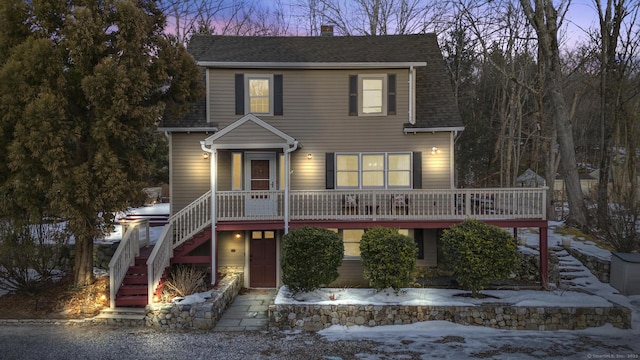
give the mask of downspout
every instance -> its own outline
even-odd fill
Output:
[[[408,121],[411,125],[415,125],[415,120],[413,116],[414,111],[413,110],[414,105],[415,107],[415,102],[413,98],[413,84],[414,80],[413,77],[414,67],[410,65],[408,77],[409,93],[409,104],[408,117],[409,117]]]
[[[217,235],[215,218],[216,220],[216,208],[215,204],[216,194],[216,158],[217,152],[214,150],[205,146],[205,141],[200,141],[201,147],[203,151],[209,153],[210,165],[210,179],[211,195],[210,204],[211,226],[211,245],[212,285],[216,285],[217,273]]]
[[[293,146],[286,149],[284,149],[285,159],[285,179],[284,210],[284,233],[287,234],[289,230],[289,223],[290,217],[289,210],[290,182],[290,154],[294,151],[298,149],[298,141],[294,140]]]

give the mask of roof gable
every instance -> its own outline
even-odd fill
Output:
[[[205,144],[213,148],[248,147],[266,147],[264,146],[288,148],[296,143],[295,139],[252,114],[248,114],[237,120],[222,130],[212,135],[205,139]],[[256,140],[247,144],[246,138],[249,135]]]

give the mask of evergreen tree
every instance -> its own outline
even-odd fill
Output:
[[[164,34],[165,19],[152,0],[8,0],[0,5],[0,161],[0,190],[15,208],[25,210],[33,222],[45,214],[54,214],[67,220],[76,244],[74,273],[75,285],[82,286],[93,283],[92,250],[94,239],[103,235],[111,220],[106,214],[125,209],[130,201],[139,196],[143,179],[149,175],[149,152],[144,141],[164,112],[178,115],[186,110],[189,102],[202,95],[198,67],[178,42]],[[17,215],[18,211],[5,209],[3,216]]]

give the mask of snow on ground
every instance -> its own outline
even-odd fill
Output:
[[[576,359],[615,358],[640,359],[640,346],[637,341],[640,337],[640,295],[624,296],[607,283],[602,283],[576,259],[571,267],[578,267],[580,277],[573,280],[577,287],[587,292],[568,291],[564,289],[545,291],[524,290],[520,291],[488,290],[482,292],[501,299],[477,299],[452,296],[464,291],[448,289],[403,289],[397,296],[390,289],[378,293],[369,289],[322,289],[293,296],[286,288],[281,288],[276,298],[275,303],[335,304],[339,302],[350,304],[386,304],[393,302],[409,305],[425,304],[459,306],[495,301],[523,306],[570,306],[574,307],[591,306],[610,306],[613,302],[632,309],[632,329],[618,329],[610,325],[582,330],[545,331],[501,330],[486,327],[461,325],[445,321],[433,321],[404,325],[396,325],[372,327],[335,325],[318,332],[329,341],[350,340],[371,340],[378,344],[376,349],[385,354],[396,353],[398,359],[413,358],[408,353],[428,354],[428,358],[455,359],[463,357],[475,358],[492,357],[514,359],[553,358]],[[573,238],[571,247],[603,259],[610,259],[611,253],[592,242],[566,235],[560,235],[553,231],[563,223],[549,222],[548,247],[559,247],[564,236]],[[527,247],[520,246],[521,251],[536,251],[530,247],[538,247],[538,229],[519,229],[518,235],[526,239]],[[387,359],[377,355],[363,354],[357,358],[362,360]],[[336,297],[335,301],[330,300],[329,296]]]
[[[304,304],[333,305],[337,304],[354,305],[384,305],[395,304],[411,306],[425,305],[440,306],[468,306],[499,302],[516,306],[531,306],[552,307],[561,304],[573,304],[577,307],[609,307],[613,305],[603,298],[582,293],[558,290],[554,291],[519,290],[485,290],[481,293],[491,296],[483,299],[455,296],[459,294],[468,292],[455,289],[415,288],[403,289],[396,295],[392,289],[377,292],[373,289],[359,288],[325,288],[299,294],[293,297],[291,293],[285,288],[281,288],[275,300],[275,304]],[[331,301],[330,297],[336,299]]]
[[[113,243],[121,241],[123,235],[122,232],[122,225],[119,223],[119,219],[127,216],[127,214],[133,214],[149,216],[158,215],[164,215],[169,214],[170,209],[168,203],[161,203],[129,209],[125,212],[119,213],[116,216],[116,223],[113,231],[103,238],[96,241],[98,243]],[[163,227],[161,226],[149,227],[150,244],[154,244],[162,233]]]

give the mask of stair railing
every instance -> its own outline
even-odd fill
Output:
[[[175,214],[170,218],[170,222],[174,227],[175,235],[173,239],[173,248],[177,247],[204,229],[211,224],[211,208],[210,204],[211,198],[211,191],[208,191],[197,199]]]
[[[148,275],[148,301],[150,304],[153,300],[153,296],[159,284],[165,268],[169,266],[174,249],[204,229],[211,224],[211,209],[210,205],[211,195],[211,191],[209,191],[169,218],[169,224],[165,225],[161,235],[157,241],[151,254],[147,261]]]
[[[128,222],[122,227],[124,233],[122,239],[109,263],[110,295],[110,308],[115,308],[115,299],[118,291],[130,266],[134,265],[135,259],[140,253],[139,247],[148,245],[149,237],[149,221],[144,219]],[[143,230],[146,236],[140,237],[141,230]]]
[[[148,279],[148,304],[154,301],[153,296],[160,283],[163,274],[165,269],[169,264],[173,253],[173,225],[171,222],[164,226],[163,230],[156,243],[147,261]]]

